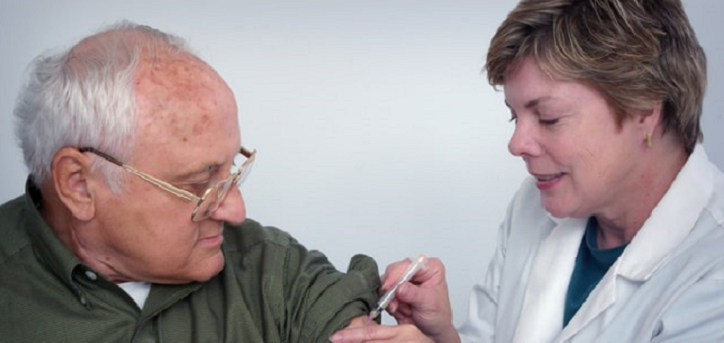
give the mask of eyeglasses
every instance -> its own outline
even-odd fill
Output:
[[[186,190],[177,187],[167,182],[158,179],[140,171],[131,166],[127,165],[112,157],[92,147],[84,147],[77,149],[82,153],[89,152],[95,154],[152,184],[166,191],[195,204],[195,207],[191,215],[191,220],[197,222],[206,219],[210,216],[218,209],[219,205],[225,198],[232,184],[235,184],[237,187],[243,183],[250,172],[256,155],[256,150],[250,151],[242,146],[239,151],[234,160],[234,165],[239,165],[239,169],[226,178],[215,183],[210,187],[204,191],[200,197]],[[242,157],[246,160],[241,161]]]

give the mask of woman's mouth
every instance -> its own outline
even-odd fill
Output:
[[[563,173],[556,173],[558,174],[542,175],[537,175],[535,176],[539,182],[546,182],[560,177],[563,176]]]
[[[556,186],[565,174],[566,173],[555,173],[557,174],[535,175],[534,176],[537,180],[537,184],[538,189],[542,191],[551,189]]]

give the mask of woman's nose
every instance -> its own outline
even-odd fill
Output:
[[[538,141],[537,126],[532,123],[519,120],[516,124],[514,132],[509,141],[508,146],[509,152],[513,155],[518,157],[535,156],[539,155],[541,150],[540,145]]]

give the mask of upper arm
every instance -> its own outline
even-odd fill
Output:
[[[366,316],[377,300],[380,284],[377,265],[371,258],[359,255],[352,258],[346,273],[339,271],[319,251],[309,251],[298,245],[293,245],[287,258],[285,288],[285,321],[290,334],[288,336],[291,341],[307,342],[327,341],[332,333],[343,328],[363,325]]]

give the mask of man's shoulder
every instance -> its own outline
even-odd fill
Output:
[[[1,205],[0,206],[0,265],[4,263],[31,242],[24,228],[25,199],[22,195]]]
[[[257,245],[269,245],[288,246],[296,241],[289,233],[272,226],[264,226],[255,220],[247,218],[241,225],[225,225],[224,232],[225,245],[227,249],[238,250],[245,250]]]

